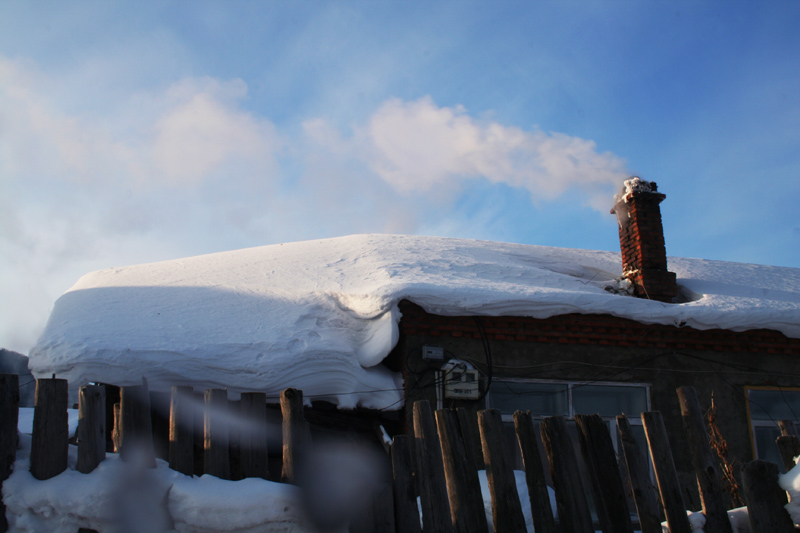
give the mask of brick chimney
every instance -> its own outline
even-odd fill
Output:
[[[625,181],[622,193],[615,196],[616,203],[610,213],[618,215],[620,243],[623,267],[623,277],[628,279],[633,283],[635,296],[665,302],[672,302],[677,294],[676,274],[668,271],[662,222],[659,204],[665,199],[665,195],[658,192],[656,183],[642,180],[637,176]]]

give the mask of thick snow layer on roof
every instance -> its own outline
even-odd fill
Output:
[[[346,407],[398,408],[402,403],[401,380],[380,364],[398,340],[399,300],[409,299],[433,314],[530,316],[540,318],[569,313],[604,313],[648,323],[737,330],[769,328],[800,339],[800,269],[670,257],[669,266],[693,301],[672,305],[604,291],[622,272],[618,253],[420,236],[358,235],[349,237],[267,246],[94,272],[83,277],[57,301],[43,335],[30,353],[30,366],[36,376],[55,374],[76,384],[98,381],[123,385],[137,383],[145,375],[154,389],[189,383],[199,388],[226,387],[233,391],[261,390],[276,396],[285,387],[303,388],[307,397],[325,398]]]

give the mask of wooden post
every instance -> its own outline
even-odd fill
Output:
[[[468,412],[466,408],[459,408],[456,410],[462,439],[470,462],[475,470],[480,470],[485,469],[481,447],[481,441],[477,423],[477,416]]]
[[[310,437],[308,427],[303,412],[303,394],[301,390],[289,388],[282,391],[280,401],[282,416],[283,454],[282,483],[297,483],[297,469],[305,454],[305,450],[310,444]]]
[[[670,533],[691,533],[691,529],[686,512],[686,508],[684,504],[665,427],[660,412],[655,411],[641,413],[649,446],[651,459],[655,472],[662,504],[664,509]]]
[[[787,472],[795,466],[794,458],[800,456],[800,440],[797,436],[791,435],[782,435],[776,439],[776,444],[779,450],[784,467]]]
[[[111,433],[112,445],[112,451],[115,453],[120,453],[122,447],[121,444],[121,435],[122,431],[121,420],[121,403],[119,402],[113,404],[113,428]]]
[[[258,477],[269,480],[268,463],[266,394],[259,392],[250,392],[241,394],[240,410],[242,418],[245,423],[239,434],[241,454],[241,469],[244,477]]]
[[[556,528],[549,497],[549,493],[544,474],[544,470],[539,452],[539,448],[530,411],[522,412],[517,410],[513,415],[517,437],[519,444],[525,469],[528,490],[535,530],[540,533],[556,533]]]
[[[78,450],[77,471],[84,473],[89,473],[95,469],[99,463],[105,459],[106,453],[105,423],[106,419],[105,412],[105,388],[101,386],[87,386],[80,387],[79,396]]]
[[[394,504],[394,509],[396,528],[397,533],[421,533],[420,520],[413,474],[412,453],[412,444],[408,436],[398,435],[393,438],[391,450],[391,456],[393,472]]]
[[[229,453],[229,419],[230,415],[228,404],[227,391],[223,389],[209,389],[205,391],[204,438],[204,472],[224,480],[229,480],[231,476]]]
[[[65,379],[37,379],[31,450],[30,473],[39,480],[49,479],[63,472],[67,467],[69,431],[68,426],[68,383]]]
[[[142,379],[142,385],[121,387],[120,416],[120,455],[123,461],[136,461],[149,468],[155,468],[156,465],[153,444],[149,391],[146,379]]]
[[[575,415],[579,431],[579,441],[584,459],[588,466],[592,485],[596,511],[603,531],[607,533],[633,533],[633,529],[628,508],[627,499],[620,475],[613,444],[606,424],[598,414],[592,415]]]
[[[727,513],[727,507],[723,499],[723,489],[720,479],[715,458],[711,448],[699,401],[694,387],[678,387],[677,392],[680,403],[684,428],[689,442],[704,514],[706,518],[706,524],[704,528],[711,532],[732,533],[732,528]]]
[[[0,489],[5,480],[10,476],[16,457],[16,451],[18,435],[18,419],[20,398],[19,387],[19,378],[17,374],[0,374]],[[5,514],[5,506],[0,497],[0,532],[8,531],[8,524]]]
[[[580,474],[577,467],[575,451],[570,438],[564,418],[560,416],[555,416],[542,419],[540,426],[542,439],[550,464],[550,471],[555,490],[559,520],[563,533],[583,533],[594,531],[589,508]]]
[[[794,422],[791,420],[779,420],[778,422],[782,437],[783,436],[798,436],[797,433]]]
[[[442,453],[432,411],[428,400],[422,400],[414,403],[413,408],[413,421],[415,437],[417,477],[420,490],[420,496],[423,518],[423,530],[450,533],[454,532],[450,514],[449,503],[445,479]]]
[[[508,532],[516,532],[525,530],[525,522],[516,486],[516,481],[513,468],[506,454],[503,444],[503,424],[500,411],[495,409],[489,409],[478,412],[478,423],[481,437],[488,484],[492,500],[492,512],[495,532],[499,533]]]
[[[488,528],[480,486],[480,482],[477,471],[466,450],[466,444],[461,436],[458,416],[454,410],[441,409],[436,411],[435,416],[439,435],[453,527],[456,533],[488,532]]]
[[[635,502],[639,518],[641,533],[662,533],[661,518],[655,488],[651,482],[650,471],[646,458],[635,439],[630,423],[625,415],[618,415],[617,423]]]
[[[199,406],[194,406],[193,390],[191,386],[173,386],[171,391],[169,437],[169,460],[170,468],[188,476],[192,476],[194,472],[194,412]]]
[[[787,503],[786,493],[778,486],[778,466],[769,462],[756,460],[742,465],[743,490],[746,500],[752,532],[789,533],[796,531],[789,515],[784,507]]]

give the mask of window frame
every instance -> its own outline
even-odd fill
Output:
[[[759,458],[756,434],[756,428],[779,428],[778,423],[778,419],[754,419],[751,407],[750,391],[762,391],[789,392],[796,392],[800,393],[800,387],[762,386],[754,386],[746,385],[744,388],[747,418],[752,456],[755,460]],[[793,421],[800,426],[800,415]],[[783,466],[779,465],[782,471]]]

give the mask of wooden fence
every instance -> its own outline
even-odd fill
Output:
[[[539,440],[530,412],[515,412],[513,419],[522,459],[536,533],[633,532],[634,525],[644,533],[660,533],[664,517],[672,533],[691,532],[668,440],[660,412],[648,412],[641,415],[648,442],[637,442],[625,415],[616,417],[627,480],[623,480],[607,424],[597,415],[576,415],[579,450],[574,449],[564,417],[551,417],[541,420]],[[353,532],[488,532],[477,469],[485,468],[491,497],[494,532],[524,532],[525,525],[511,460],[505,452],[503,422],[497,410],[479,411],[475,421],[464,409],[433,411],[426,400],[413,405],[413,436],[395,435],[390,448],[392,481],[375,491],[372,506],[350,525]],[[159,423],[150,416],[164,416],[151,408],[151,396],[145,383],[134,387],[85,386],[80,389],[77,469],[88,474],[105,458],[107,447],[119,451],[124,461],[141,460],[154,467],[158,446],[154,446],[154,433],[168,433],[168,440],[159,453],[168,460],[171,468],[188,475],[207,473],[227,480],[246,477],[277,478],[276,471],[270,477],[267,448],[267,399],[264,393],[243,393],[235,416],[249,425],[247,432],[238,432],[224,421],[230,416],[226,390],[206,390],[199,416],[191,387],[174,387],[168,398],[169,415]],[[30,471],[40,481],[57,475],[68,467],[67,381],[53,378],[37,380]],[[686,387],[677,390],[696,472],[708,532],[731,532],[726,500],[694,388]],[[785,509],[786,493],[777,486],[778,466],[762,461],[753,461],[742,466],[743,488],[753,532],[791,532],[796,531]],[[303,413],[303,391],[288,389],[281,394],[282,459],[280,479],[289,484],[297,481],[297,466],[313,444]],[[19,389],[16,375],[0,375],[0,482],[10,475],[16,450]],[[777,441],[788,466],[800,447],[797,436],[784,436]],[[557,505],[557,518],[552,514],[544,467],[548,466]],[[585,488],[575,460],[580,455],[586,464],[590,486]],[[198,434],[191,429],[202,425],[201,465],[196,460]],[[629,509],[626,484],[631,487],[635,509]],[[646,455],[648,451],[657,484],[653,485]],[[237,464],[232,468],[230,450],[237,447]],[[592,495],[596,520],[591,515],[587,493]],[[541,461],[540,442],[546,451],[547,465]],[[0,520],[0,531],[6,531],[4,508]]]

